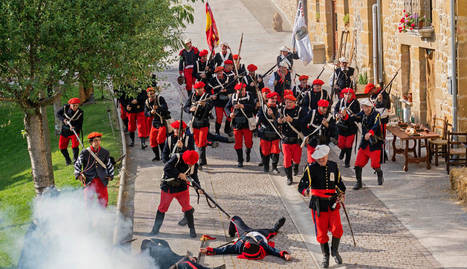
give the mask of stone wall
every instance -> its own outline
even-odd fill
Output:
[[[458,130],[465,132],[467,131],[467,1],[457,1],[457,13],[458,17],[457,26],[458,57],[458,122],[459,126]]]
[[[271,0],[276,6],[277,8],[281,10],[283,14],[281,14],[281,17],[282,15],[284,21],[288,21],[293,29],[294,21],[297,9],[297,1],[295,0]]]

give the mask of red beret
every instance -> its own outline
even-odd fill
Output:
[[[224,67],[222,66],[217,66],[214,71],[216,73],[220,72],[224,70]]]
[[[307,75],[302,75],[300,76],[299,77],[299,81],[306,80],[310,79],[309,78]]]
[[[155,92],[155,89],[152,87],[150,87],[146,89],[147,92],[151,91]]]
[[[315,85],[323,85],[324,83],[325,82],[319,79],[315,79],[312,84]]]
[[[354,94],[354,90],[351,88],[345,88],[340,92],[343,94],[347,93]]]
[[[375,85],[373,83],[368,83],[365,87],[364,89],[364,93],[367,94],[373,89],[375,88]]]
[[[234,60],[237,60],[239,58],[238,54],[234,54],[233,57]],[[240,58],[241,58],[241,57],[240,56]]]
[[[233,64],[233,61],[229,59],[224,61],[224,65],[231,64]]]
[[[237,90],[241,90],[241,89],[246,87],[246,84],[242,83],[239,83],[235,85],[234,89]]]
[[[185,163],[189,165],[194,165],[198,161],[199,157],[198,153],[196,151],[192,150],[188,150],[183,153],[182,158]]]
[[[175,129],[179,129],[180,127],[180,120],[176,120],[178,121],[173,121],[175,122],[171,123],[171,127]],[[182,128],[185,129],[187,128],[187,124],[183,121],[182,122]]]
[[[250,64],[247,66],[247,70],[251,72],[256,71],[258,69],[256,65],[252,64]]]
[[[284,99],[293,100],[291,101],[296,101],[296,98],[292,95],[288,94],[290,95],[284,95]]]
[[[270,92],[272,93],[268,93],[266,97],[266,98],[270,99],[268,98],[272,98],[276,96],[278,97],[280,95],[276,92]]]
[[[284,96],[287,95],[293,95],[293,91],[291,90],[286,89],[286,91],[285,89],[283,94]]]
[[[265,87],[260,91],[263,93],[270,93],[271,91],[269,88]]]
[[[76,98],[72,98],[68,100],[68,104],[80,104],[80,99],[75,97]]]
[[[319,100],[317,104],[319,108],[320,107],[328,107],[329,105],[329,101],[324,99],[320,99],[322,100]]]
[[[96,137],[102,137],[102,133],[96,132],[92,132],[86,137],[90,140]]]
[[[203,50],[201,51],[200,51],[199,55],[200,57],[208,55],[208,51],[207,50]]]
[[[194,88],[197,89],[204,88],[205,87],[205,83],[201,81],[200,81],[196,83],[195,82]]]

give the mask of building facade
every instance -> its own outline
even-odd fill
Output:
[[[395,113],[402,118],[402,104],[409,102],[413,120],[418,123],[431,124],[433,117],[447,118],[451,124],[453,120],[453,97],[451,91],[451,6],[449,0],[303,0],[307,11],[307,21],[314,54],[322,57],[315,57],[314,63],[331,62],[342,56],[348,58],[357,72],[356,80],[362,82],[388,83],[396,72],[400,70],[393,84],[391,94]],[[457,122],[459,131],[467,131],[467,1],[456,0],[454,7],[457,20],[456,30],[457,48]],[[293,23],[298,0],[272,0],[281,10],[286,19]],[[404,98],[408,102],[401,102]]]

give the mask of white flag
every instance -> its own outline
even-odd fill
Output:
[[[292,39],[292,45],[297,51],[299,57],[304,63],[306,66],[311,61],[313,56],[312,53],[311,44],[306,23],[305,24],[305,19],[303,7],[303,0],[299,0],[298,6],[294,25]]]

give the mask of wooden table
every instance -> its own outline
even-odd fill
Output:
[[[429,141],[430,139],[439,138],[439,134],[432,132],[418,132],[417,135],[409,135],[405,133],[405,131],[398,126],[388,126],[387,130],[393,134],[394,138],[392,143],[393,149],[392,161],[396,161],[395,154],[403,154],[405,158],[403,170],[407,172],[409,163],[415,163],[426,162],[427,169],[431,169],[430,157],[431,151],[430,153]],[[421,155],[421,141],[424,140],[427,153],[423,158]],[[404,145],[405,143],[405,147],[401,148],[396,148],[396,141],[398,137]],[[410,147],[409,141],[414,141],[413,147]],[[409,156],[409,152],[413,153],[413,157]],[[417,143],[418,145],[418,157],[417,154]]]

